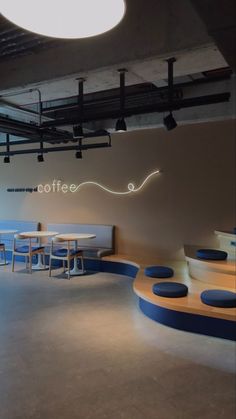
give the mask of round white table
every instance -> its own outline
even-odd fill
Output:
[[[96,235],[95,234],[75,233],[67,233],[69,234],[64,233],[66,234],[61,234],[57,235],[57,238],[61,239],[63,241],[74,241],[75,243],[75,250],[79,249],[78,248],[78,241],[83,240],[91,239],[96,238]],[[81,269],[78,268],[78,264],[77,262],[78,258],[76,256],[74,259],[74,266],[70,273],[70,275],[76,276],[77,275],[83,275],[85,272],[85,270]]]
[[[4,230],[0,230],[0,244],[1,242],[1,236],[4,235],[12,235],[17,233],[18,232],[17,230],[3,229]],[[0,260],[0,266],[4,266],[9,264],[9,262],[1,262]]]
[[[39,246],[41,246],[41,242],[42,238],[48,238],[56,236],[58,234],[57,232],[47,231],[32,231],[28,232],[22,232],[18,235],[24,239],[38,239],[39,241]],[[33,270],[44,270],[49,268],[47,266],[45,269],[45,267],[42,260],[42,254],[39,254],[38,257],[38,261],[36,265],[35,263],[32,267]]]

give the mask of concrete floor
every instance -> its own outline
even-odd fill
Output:
[[[56,278],[48,281],[46,272],[35,272],[32,276],[27,274],[18,265],[19,272],[11,275],[9,267],[0,267],[0,419],[98,419],[102,418],[117,419],[208,419],[235,418],[235,343],[218,339],[177,331],[157,324],[144,316],[137,307],[137,301],[132,291],[132,280],[110,274],[96,274],[73,279],[69,281]]]

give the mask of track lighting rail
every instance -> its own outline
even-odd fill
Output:
[[[34,149],[14,150],[2,152],[0,152],[0,156],[7,157],[8,155],[8,157],[16,155],[35,154],[42,154],[42,149],[40,148]],[[57,152],[74,151],[78,151],[78,145],[76,144],[74,145],[69,146],[49,147],[44,147],[43,150],[43,155],[48,153]],[[81,145],[81,150],[97,149],[102,148],[106,148],[111,147],[111,145],[110,141],[108,142]]]

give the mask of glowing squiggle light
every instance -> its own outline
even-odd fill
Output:
[[[135,187],[134,183],[129,183],[127,189],[128,187],[128,190],[123,192],[115,191],[108,188],[104,186],[103,185],[93,181],[87,181],[82,183],[78,185],[73,184],[69,185],[67,184],[63,184],[61,180],[55,180],[51,183],[53,184],[38,185],[37,190],[40,193],[48,193],[53,192],[53,193],[57,192],[57,193],[61,192],[66,193],[70,192],[73,193],[77,192],[78,190],[87,185],[92,185],[97,187],[111,194],[116,195],[128,195],[130,194],[139,192],[145,185],[150,179],[152,177],[158,174],[160,174],[161,170],[156,170],[149,174],[144,180],[139,187]]]
[[[128,191],[120,192],[114,191],[96,182],[90,181],[84,182],[77,186],[76,191],[75,189],[76,192],[82,187],[86,185],[92,185],[96,186],[109,193],[116,195],[127,195],[133,193],[139,192],[144,186],[148,181],[149,179],[155,175],[160,174],[160,170],[157,170],[148,175],[139,187],[135,188],[135,186],[133,183],[129,183],[128,186]]]

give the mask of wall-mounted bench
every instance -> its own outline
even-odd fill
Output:
[[[51,231],[55,231],[59,233],[59,234],[72,233],[96,234],[96,238],[89,240],[81,240],[77,245],[84,250],[84,258],[96,258],[100,259],[102,257],[114,254],[115,252],[115,226],[111,225],[89,224],[62,224],[54,223],[47,225],[47,230]],[[49,250],[47,247],[47,253]]]

